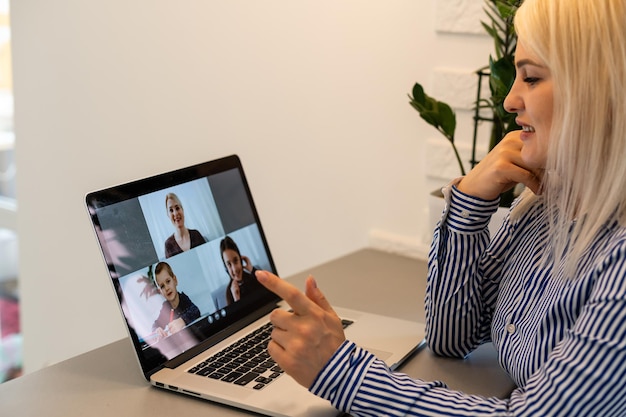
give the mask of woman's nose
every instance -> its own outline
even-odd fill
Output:
[[[516,83],[514,83],[511,89],[505,98],[503,105],[504,109],[509,113],[518,113],[523,107],[523,102],[518,93],[517,95]]]

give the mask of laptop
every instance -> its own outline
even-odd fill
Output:
[[[271,416],[337,416],[338,412],[330,403],[313,395],[287,375],[273,362],[266,349],[271,328],[267,315],[275,308],[289,309],[288,305],[254,280],[253,271],[260,268],[278,274],[239,156],[231,156],[91,192],[86,195],[86,205],[108,272],[107,277],[110,281],[142,373],[152,386]],[[419,323],[342,308],[335,308],[344,322],[346,337],[375,354],[394,369],[424,344],[424,326]]]

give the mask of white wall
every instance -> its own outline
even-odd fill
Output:
[[[11,3],[13,37],[18,179],[21,291],[26,370],[32,371],[126,336],[83,204],[86,191],[233,153],[242,158],[279,271],[286,276],[368,245],[370,232],[408,240],[424,248],[428,243],[426,196],[431,186],[424,167],[432,158],[428,138],[447,152],[447,146],[408,104],[407,94],[416,80],[429,87],[437,84],[435,75],[450,68],[465,75],[484,64],[491,44],[485,36],[438,33],[434,24],[457,20],[441,18],[442,5],[482,8],[480,0],[263,0],[187,0],[175,2],[162,0],[21,0]],[[469,121],[459,127],[470,134]]]

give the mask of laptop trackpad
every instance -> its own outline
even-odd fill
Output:
[[[367,347],[362,347],[369,352],[373,354],[379,359],[385,361],[390,357],[392,356],[392,353]]]

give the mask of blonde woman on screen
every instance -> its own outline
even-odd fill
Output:
[[[168,193],[165,198],[165,203],[168,216],[175,229],[174,233],[165,241],[165,254],[166,258],[176,255],[206,242],[200,231],[193,229],[188,229],[185,225],[185,218],[183,206],[177,195],[173,193]]]

